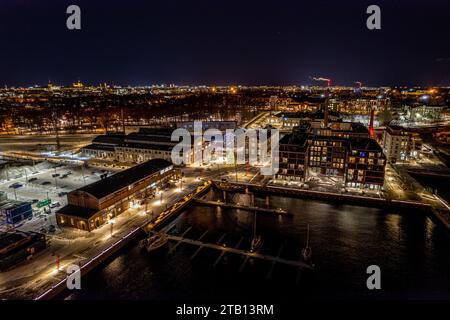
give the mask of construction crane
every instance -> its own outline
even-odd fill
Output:
[[[330,91],[331,79],[320,77],[319,78],[313,77],[313,80],[316,81],[326,81],[327,83],[327,87],[326,91],[324,104],[323,104],[322,108],[324,112],[324,120],[323,125],[326,129],[328,126],[328,110]]]
[[[313,80],[316,81],[326,81],[327,83],[327,87],[330,87],[331,83],[331,79],[329,79],[321,77],[315,78],[317,77],[313,77]]]

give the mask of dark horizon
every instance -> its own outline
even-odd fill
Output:
[[[148,86],[154,84],[205,85],[323,85],[323,83],[311,81],[311,76],[332,78],[332,85],[354,86],[354,81],[362,81],[364,86],[422,86],[450,86],[450,2],[445,0],[419,1],[343,1],[339,4],[321,0],[312,2],[286,1],[264,1],[240,3],[236,1],[217,1],[213,3],[203,0],[176,3],[172,2],[130,0],[125,3],[121,1],[98,1],[94,3],[85,0],[69,1],[44,0],[31,4],[24,0],[4,0],[0,17],[0,34],[4,42],[0,54],[0,84],[17,87],[48,84],[69,85],[78,80],[93,85],[104,83],[126,86]],[[65,27],[67,5],[79,4],[82,14],[82,30],[72,32]],[[366,25],[366,7],[374,3],[381,7],[381,30],[367,30]]]

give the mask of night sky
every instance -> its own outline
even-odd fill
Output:
[[[177,84],[182,85],[226,85],[230,84],[263,85],[313,84],[312,76],[331,77],[335,85],[353,85],[353,81],[361,81],[367,85],[450,85],[450,0],[325,1],[319,0],[310,1],[196,0],[165,1],[155,0],[69,0],[0,0],[0,85],[21,86],[46,83],[50,80],[57,84],[70,84],[78,79],[88,84],[111,83],[125,85]],[[82,31],[71,31],[66,28],[66,7],[71,4],[80,5],[82,13]],[[382,30],[367,30],[366,25],[366,7],[374,3],[381,7]]]

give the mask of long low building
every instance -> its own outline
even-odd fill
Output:
[[[179,171],[174,169],[172,163],[163,159],[154,159],[135,166],[129,169],[120,172],[96,182],[73,191],[67,194],[68,204],[56,212],[58,226],[78,228],[82,230],[91,231],[99,227],[129,208],[132,205],[154,195],[157,188],[163,186],[171,179],[179,177]]]
[[[158,158],[170,161],[172,157],[172,149],[180,142],[176,141],[172,141],[172,137],[173,128],[139,128],[138,132],[132,132],[127,135],[104,135],[96,137],[91,144],[82,148],[81,151],[84,156],[127,163],[139,163]],[[192,151],[184,156],[186,163],[192,156]]]

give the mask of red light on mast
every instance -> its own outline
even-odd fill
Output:
[[[372,139],[374,138],[374,110],[372,107],[370,115],[369,134]]]

